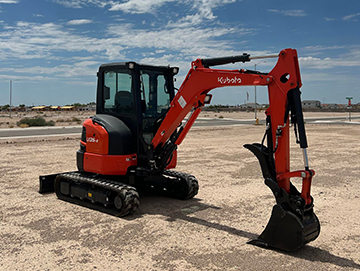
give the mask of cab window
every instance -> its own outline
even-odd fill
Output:
[[[132,92],[132,78],[131,73],[127,70],[118,70],[116,71],[106,71],[104,74],[104,84],[103,88],[104,100],[104,111],[110,113],[120,113],[131,114],[135,112],[134,107],[134,96]]]

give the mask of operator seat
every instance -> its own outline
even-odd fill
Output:
[[[134,112],[134,108],[133,97],[132,93],[128,91],[118,91],[115,95],[115,103],[116,109],[118,112],[125,113],[132,113]]]

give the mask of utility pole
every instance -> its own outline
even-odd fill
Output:
[[[11,111],[12,97],[12,80],[10,80],[10,100],[9,105],[10,115],[10,119],[11,117]]]
[[[15,81],[19,81],[19,79],[13,79],[15,80],[10,80],[10,101],[9,106],[10,116],[11,118],[11,112],[12,98],[12,82]]]

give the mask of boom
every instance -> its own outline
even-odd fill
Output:
[[[293,49],[284,49],[277,55],[278,61],[274,68],[267,74],[242,69],[238,70],[211,69],[210,66],[220,65],[237,62],[252,61],[250,55],[245,54],[240,56],[210,59],[198,59],[191,63],[191,68],[173,100],[168,111],[152,141],[152,145],[157,155],[156,166],[164,168],[167,162],[171,158],[171,154],[182,141],[201,111],[204,105],[211,97],[207,96],[210,91],[215,88],[230,86],[268,86],[269,108],[265,111],[267,127],[264,139],[267,138],[267,145],[254,143],[243,145],[255,154],[259,160],[266,183],[274,193],[277,203],[274,208],[273,215],[267,228],[261,236],[252,242],[258,245],[278,247],[273,240],[280,240],[284,245],[284,237],[279,237],[274,228],[279,228],[284,223],[280,216],[292,217],[294,229],[298,224],[302,230],[302,240],[289,245],[297,248],[305,243],[315,239],[319,235],[320,228],[317,218],[312,210],[313,200],[310,194],[311,181],[315,172],[309,168],[306,148],[307,144],[300,97],[300,89],[302,85],[298,62],[297,51]],[[290,146],[289,133],[290,117],[295,130],[296,139],[303,151],[304,169],[290,172]],[[290,182],[291,177],[302,177],[303,181],[301,194]],[[186,123],[181,125],[182,121],[193,108],[194,110]],[[303,226],[307,223],[313,225],[305,231]],[[310,218],[305,222],[305,213]]]
[[[225,64],[242,61],[250,61],[250,55],[237,57],[225,58],[210,60],[204,60],[198,59],[192,63],[192,67],[189,71],[177,94],[171,103],[171,106],[167,114],[152,141],[154,149],[165,144],[173,134],[181,123],[187,114],[194,108],[195,110],[187,123],[181,130],[174,145],[179,145],[182,141],[202,109],[207,93],[216,88],[230,86],[248,86],[255,85],[268,86],[269,106],[265,114],[271,118],[271,123],[272,145],[277,147],[275,154],[282,162],[276,165],[277,171],[279,173],[289,172],[290,168],[289,161],[289,134],[288,115],[289,110],[288,103],[288,93],[295,89],[299,94],[299,88],[302,86],[296,50],[290,49],[285,49],[280,52],[276,66],[267,74],[262,74],[254,73],[244,70],[233,70],[213,69],[205,68],[203,63],[210,65],[217,63]],[[290,188],[289,181],[284,179],[281,186],[288,192]],[[305,134],[302,132],[302,140],[306,142]],[[302,122],[300,131],[304,131]],[[302,111],[297,113],[302,116]],[[282,136],[276,136],[277,132]],[[306,143],[302,147],[307,148]],[[298,108],[302,104],[297,104]]]

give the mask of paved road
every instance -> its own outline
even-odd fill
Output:
[[[39,127],[23,128],[1,129],[0,130],[0,139],[13,138],[39,137],[45,137],[63,135],[67,135],[80,134],[83,127],[79,126],[69,126],[67,127]]]
[[[67,127],[42,127],[37,128],[33,127],[29,128],[24,128],[0,129],[0,139],[20,138],[31,137],[47,137],[52,136],[80,134],[82,129],[82,126],[69,126]],[[252,119],[243,120],[229,119],[218,119],[200,118],[194,123],[194,127],[215,126],[224,126],[247,125],[254,124],[256,120]],[[359,121],[360,117],[352,117],[353,121],[349,122],[346,117],[332,117],[330,118],[306,118],[304,122],[311,124],[332,124],[355,125],[360,125]],[[264,124],[265,120],[260,120],[260,124]]]

